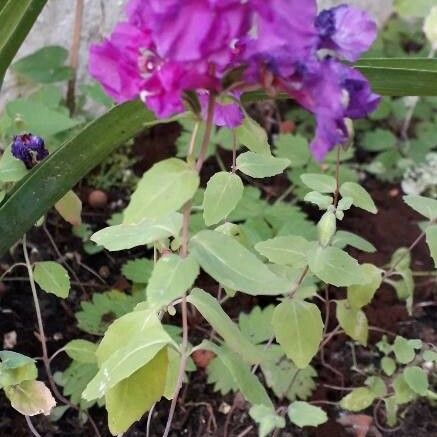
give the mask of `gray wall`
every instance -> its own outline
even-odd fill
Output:
[[[74,11],[75,0],[49,0],[47,5],[17,56],[18,58],[28,54],[46,45],[61,45],[69,49],[73,30]],[[80,57],[80,63],[78,77],[79,81],[87,80],[87,52],[86,48],[92,41],[96,41],[111,30],[117,20],[121,17],[124,0],[85,0],[85,8]],[[380,24],[390,15],[392,8],[392,0],[319,0],[320,7],[326,7],[341,3],[351,3],[369,9]],[[1,107],[6,100],[15,97],[19,90],[15,78],[11,75],[7,75],[1,95],[0,100]]]

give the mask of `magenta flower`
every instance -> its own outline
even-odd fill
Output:
[[[126,6],[127,21],[117,25],[111,37],[100,44],[91,46],[90,72],[118,103],[138,97],[159,117],[168,117],[184,111],[187,92],[194,92],[200,98],[201,116],[205,117],[208,94],[213,93],[218,97],[215,107],[214,122],[219,126],[235,127],[242,123],[244,115],[240,105],[231,101],[228,87],[232,85],[232,95],[237,98],[249,87],[263,88],[271,92],[284,90],[304,107],[315,115],[317,123],[316,135],[311,147],[316,159],[322,159],[327,152],[337,145],[348,141],[347,118],[363,117],[376,108],[380,98],[373,94],[367,81],[360,73],[341,64],[337,59],[325,57],[320,49],[328,49],[338,57],[353,60],[370,47],[376,35],[376,26],[365,13],[345,5],[317,14],[316,0],[130,0]],[[234,82],[229,83],[230,72],[236,72]]]
[[[368,13],[359,9],[346,5],[340,5],[340,6],[327,10],[322,11],[316,19],[316,27],[320,37],[319,48],[331,49],[341,56],[345,59],[351,61],[356,61],[364,52],[368,50],[375,40],[377,36],[377,26]]]

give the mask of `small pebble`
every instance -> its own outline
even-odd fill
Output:
[[[100,190],[94,190],[89,194],[88,199],[88,203],[92,208],[101,209],[106,207],[108,203],[108,195],[104,192]]]

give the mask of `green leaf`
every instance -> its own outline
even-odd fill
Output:
[[[282,265],[288,265],[296,267],[301,267],[306,265],[306,254],[309,244],[307,240],[302,237],[289,235],[291,236],[286,236],[278,237],[265,241],[261,242],[255,245],[255,249],[262,255],[266,257],[271,262]]]
[[[432,225],[434,226],[429,226],[426,230],[426,241],[430,251],[432,258],[433,258],[435,267],[437,268],[437,225]]]
[[[248,402],[254,405],[264,405],[273,409],[273,405],[264,387],[256,376],[251,371],[249,366],[243,362],[238,354],[230,351],[224,347],[219,347],[213,343],[208,341],[202,341],[202,349],[209,350],[215,353],[225,366],[233,377],[235,385],[239,390]]]
[[[45,291],[56,295],[61,298],[67,298],[70,290],[70,280],[68,272],[63,266],[56,262],[48,261],[44,262],[37,262],[34,266],[34,278],[38,285]]]
[[[143,310],[128,314],[115,321],[108,329],[97,350],[99,369],[98,373],[88,385],[82,396],[87,400],[99,399],[119,383],[130,376],[149,362],[168,344],[172,343],[172,339],[163,328],[159,319],[154,312]]]
[[[306,368],[316,354],[323,336],[323,322],[321,316],[320,311],[316,305],[304,301],[292,300],[285,300],[276,307],[272,321],[274,332],[277,340],[287,355],[296,365],[300,369]]]
[[[408,195],[403,198],[406,203],[413,209],[430,220],[432,221],[437,219],[437,200],[435,199],[425,197],[421,196],[412,195]]]
[[[272,319],[275,306],[271,305],[262,309],[258,306],[254,307],[249,314],[240,311],[239,318],[239,325],[241,332],[249,338],[252,343],[257,344],[267,342],[273,335]]]
[[[33,82],[45,84],[53,83],[70,79],[72,77],[73,71],[70,67],[65,66],[69,53],[64,47],[56,46],[46,46],[27,56],[14,63],[11,68],[16,73]]]
[[[182,296],[193,284],[199,274],[199,265],[192,256],[183,258],[175,254],[161,257],[154,267],[150,280],[146,289],[147,301],[151,304],[157,307],[163,307],[169,304],[174,300]]]
[[[4,152],[0,160],[0,182],[5,183],[12,182],[16,182],[20,181],[23,177],[27,175],[28,171],[25,166],[24,163],[14,157],[11,152],[11,147],[7,147]]]
[[[425,361],[437,363],[437,352],[433,350],[425,350],[423,354],[423,360]]]
[[[75,313],[78,323],[78,328],[90,334],[101,336],[105,333],[111,323],[118,318],[133,311],[137,304],[145,300],[143,291],[134,293],[132,295],[121,292],[117,290],[113,290],[103,293],[93,293],[92,297],[92,301],[81,301],[81,310]]]
[[[207,383],[214,385],[214,391],[222,394],[223,396],[227,394],[232,391],[236,391],[238,388],[233,375],[223,363],[217,355],[209,364],[206,370],[208,375]]]
[[[404,370],[403,374],[405,381],[411,389],[416,393],[422,396],[426,396],[429,386],[428,377],[426,372],[421,368],[417,366],[411,366],[413,367],[408,367]]]
[[[259,437],[265,437],[269,435],[272,431],[278,428],[281,429],[285,427],[286,423],[284,418],[275,413],[274,409],[267,407],[264,405],[255,405],[249,410],[249,414],[252,419],[259,424]]]
[[[379,288],[382,282],[382,271],[372,264],[362,264],[360,267],[366,281],[361,284],[357,284],[349,286],[347,292],[347,300],[353,308],[358,309],[368,304],[372,301],[374,295]]]
[[[299,427],[302,428],[306,426],[312,426],[316,427],[324,423],[328,420],[327,414],[320,408],[312,405],[306,402],[299,401],[295,401],[289,406],[288,410],[288,414],[290,421]]]
[[[335,178],[331,176],[317,173],[308,173],[306,174],[302,174],[300,177],[302,181],[306,186],[315,191],[322,193],[335,193],[337,184]]]
[[[324,195],[317,191],[312,191],[308,193],[304,196],[304,201],[312,203],[318,206],[320,210],[324,210],[328,209],[331,204],[332,206],[333,200],[332,196],[330,196]]]
[[[190,251],[204,270],[218,282],[224,286],[234,290],[238,290],[253,295],[275,295],[287,292],[291,285],[286,280],[275,275],[252,253],[233,238],[219,232],[211,231],[201,231],[191,239],[190,246]]]
[[[239,155],[236,161],[237,168],[245,174],[254,178],[262,178],[271,177],[280,174],[290,165],[290,161],[287,159],[282,159],[271,156],[250,152],[246,152]]]
[[[175,158],[170,158],[156,164],[144,174],[131,198],[130,202],[124,213],[124,224],[137,224],[147,218],[155,219],[178,210],[189,200],[193,197],[199,185],[199,177],[195,169],[185,162]]]
[[[70,358],[80,363],[96,363],[97,361],[96,353],[97,349],[97,345],[89,341],[81,339],[71,341],[64,346],[65,351]]]
[[[209,226],[216,224],[228,216],[234,209],[243,196],[244,186],[239,176],[235,174],[227,172],[218,172],[212,176],[208,182],[204,195],[203,209],[204,207],[203,215],[206,225]]]
[[[14,0],[2,0],[0,12],[0,88],[6,71],[19,49],[40,13],[48,0],[22,0],[18,3]]]
[[[244,145],[253,152],[265,155],[269,155],[271,154],[266,131],[254,120],[246,113],[243,123],[238,127],[234,129],[238,143]]]
[[[353,233],[346,231],[341,230],[337,231],[332,240],[332,245],[333,245],[342,249],[347,246],[350,246],[362,251],[370,253],[376,252],[375,246],[360,236]]]
[[[267,357],[261,363],[261,367],[266,383],[272,390],[277,397],[281,399],[285,398],[291,401],[298,399],[307,400],[316,388],[316,381],[317,373],[312,366],[302,369],[298,369],[284,354],[282,348],[278,345],[273,344],[269,350]]]
[[[340,400],[340,405],[343,409],[354,412],[358,412],[366,409],[372,404],[376,397],[369,388],[361,387],[352,391],[347,395]]]
[[[396,336],[393,347],[394,354],[395,352],[396,360],[401,364],[407,364],[411,362],[415,357],[415,353],[414,346],[406,339],[400,336]]]
[[[202,315],[209,323],[212,327],[224,340],[227,347],[233,351],[241,355],[245,362],[253,364],[257,364],[261,361],[262,355],[259,351],[239,329],[237,326],[224,311],[217,300],[209,294],[200,289],[194,289],[188,297],[188,301],[195,306]]]
[[[393,382],[393,386],[395,393],[396,403],[401,405],[407,403],[411,402],[417,398],[417,394],[412,390],[405,380],[404,374],[396,376]]]
[[[308,163],[311,158],[311,153],[309,147],[308,140],[302,136],[298,135],[284,134],[279,134],[275,141],[276,151],[275,149],[274,153],[278,158],[282,158],[290,160],[292,167],[298,167],[303,166]]]
[[[361,268],[357,261],[341,249],[334,247],[329,247],[323,248],[315,244],[307,253],[308,258],[308,262],[311,272],[324,282],[339,287],[348,286],[361,283],[364,280]]]
[[[387,388],[386,383],[385,383],[383,378],[376,376],[371,376],[371,377],[366,378],[365,383],[369,388],[374,395],[379,398],[383,397],[387,395]]]
[[[392,376],[396,370],[396,364],[394,360],[392,358],[388,357],[383,357],[381,360],[381,367],[384,372],[387,376]]]
[[[80,133],[60,146],[55,152],[34,168],[24,180],[17,184],[0,208],[0,233],[2,237],[0,243],[0,257],[26,232],[85,175],[96,166],[118,146],[131,138],[149,126],[158,123],[150,112],[146,111],[144,104],[140,101],[132,101],[116,107],[101,117],[87,125]]]
[[[106,394],[106,408],[108,412],[108,423],[110,431],[114,435],[118,435],[127,431],[133,423],[139,420],[162,396],[164,392],[166,380],[168,364],[168,359],[167,350],[163,349],[149,362],[143,367],[124,380],[119,383]]]
[[[386,418],[387,424],[389,427],[393,427],[396,425],[397,421],[397,416],[398,406],[395,395],[390,397],[384,399],[384,400],[386,412]]]
[[[182,225],[182,214],[174,212],[159,218],[146,218],[137,224],[124,224],[112,226],[103,229],[92,235],[91,240],[100,246],[104,247],[110,251],[116,251],[128,249],[139,246],[150,244],[169,237],[178,235]]]
[[[82,207],[82,203],[80,199],[73,191],[69,191],[64,197],[55,204],[55,208],[64,220],[74,226],[80,226],[82,222],[81,217]]]
[[[19,384],[24,381],[31,380],[36,380],[38,372],[35,364],[35,360],[21,354],[11,351],[0,351],[0,358],[2,361],[0,365],[0,387],[3,388],[5,387]]]
[[[435,96],[437,93],[435,87],[437,76],[437,64],[436,59],[415,58],[411,57],[407,58],[392,59],[394,58],[363,59],[356,65],[357,69],[363,73],[371,83],[372,88],[376,93],[387,96]]]
[[[394,5],[396,12],[401,16],[407,18],[424,18],[428,14],[430,10],[435,4],[435,0],[417,0],[413,3],[408,0],[395,0]]]
[[[15,386],[6,387],[4,391],[8,399],[10,400],[12,407],[22,414],[28,416],[32,416],[40,414],[49,415],[51,411],[55,406],[56,402],[50,391],[43,382],[37,381],[25,381],[20,384]]]
[[[379,129],[374,130],[376,131],[370,131],[365,133],[362,144],[363,148],[367,150],[372,152],[376,152],[385,151],[391,149],[396,145],[397,139],[391,131],[387,130]]]
[[[352,182],[346,182],[340,186],[340,194],[344,197],[349,197],[353,199],[354,206],[375,214],[377,213],[377,209],[375,205],[373,200],[367,191],[360,185],[356,183]]]
[[[337,301],[336,314],[339,323],[347,335],[362,345],[366,347],[368,336],[368,322],[364,312],[358,309],[355,309],[350,306],[347,300]]]
[[[17,99],[7,104],[6,109],[7,113],[11,119],[20,118],[28,130],[44,137],[53,136],[62,132],[69,130],[78,125],[81,121],[70,118],[68,114],[50,108],[40,102],[27,99]]]
[[[149,280],[153,270],[154,265],[153,261],[146,258],[138,258],[140,259],[130,260],[125,263],[122,268],[122,274],[129,280],[135,283],[140,284],[146,284]]]

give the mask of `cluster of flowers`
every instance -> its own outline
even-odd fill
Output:
[[[215,112],[215,123],[220,126],[235,127],[242,122],[243,115],[238,105],[229,103],[229,95],[236,97],[248,89],[261,88],[270,92],[285,92],[315,115],[317,123],[316,134],[311,146],[314,156],[321,160],[331,148],[349,141],[349,132],[346,120],[364,117],[378,106],[379,97],[372,92],[366,79],[357,71],[343,64],[339,60],[354,61],[373,43],[377,33],[377,27],[366,12],[344,5],[317,14],[316,0],[130,0],[126,6],[127,21],[119,23],[109,39],[90,48],[90,72],[117,102],[127,101],[139,96],[158,117],[164,118],[184,111],[184,97],[188,91],[197,93],[204,111],[210,92],[218,96]]]

